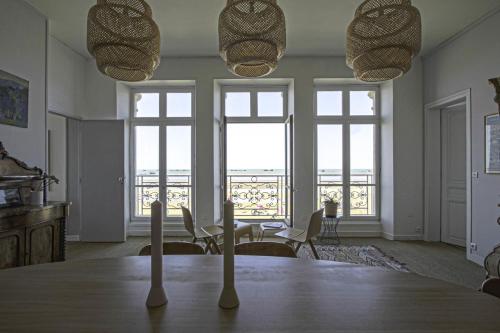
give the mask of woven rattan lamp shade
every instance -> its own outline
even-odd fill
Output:
[[[141,81],[150,79],[160,62],[160,36],[158,27],[152,18],[152,12],[150,6],[143,0],[97,0],[97,4],[91,8],[88,14],[87,31],[87,46],[90,53],[95,57],[98,69],[104,74],[121,81]]]
[[[277,68],[278,61],[284,54],[286,47],[286,36],[285,17],[283,12],[275,0],[228,0],[226,6],[221,13],[219,19],[219,52],[231,72],[241,77],[260,77],[268,75]]]
[[[420,14],[417,8],[413,7],[410,0],[365,0],[356,11],[354,20],[349,26],[347,34],[347,63],[354,71],[356,78],[369,82],[374,82],[390,80],[401,76],[410,70],[413,58],[420,52],[422,31]]]

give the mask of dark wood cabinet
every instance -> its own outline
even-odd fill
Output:
[[[65,227],[66,221],[69,211],[69,203],[64,203],[50,202],[46,204],[38,206],[25,206],[0,209],[0,269],[28,265],[38,264],[61,261],[65,261]]]

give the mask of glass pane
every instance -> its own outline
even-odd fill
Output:
[[[317,125],[317,167],[318,185],[325,184],[331,184],[342,185],[342,180],[343,159],[342,156],[343,152],[342,135],[342,125]]]
[[[337,214],[342,217],[343,207],[343,186],[327,185],[318,185],[318,194],[317,203],[318,209],[324,207],[324,202],[331,199],[338,202]]]
[[[317,116],[342,116],[342,103],[343,105],[342,96],[342,91],[317,91]]]
[[[146,118],[155,117],[159,117],[159,93],[138,93],[134,95],[135,101],[135,117],[142,117]]]
[[[135,185],[159,185],[159,126],[135,126],[135,154],[136,178]]]
[[[283,117],[283,92],[258,92],[258,117]]]
[[[159,187],[159,126],[137,126],[135,129],[135,183],[136,187],[135,192],[135,216],[150,216],[150,207],[151,203],[158,199]]]
[[[351,125],[351,178],[350,197],[351,215],[375,215],[375,198],[376,192],[374,186],[368,186],[375,184],[375,126],[371,124],[369,125]]]
[[[192,93],[167,93],[167,117],[192,117]]]
[[[192,154],[191,147],[191,126],[167,126],[166,132],[167,138],[166,146],[167,152],[167,187],[166,191],[167,201],[167,217],[182,217],[181,205],[192,210],[192,195],[191,187],[192,183],[191,178],[192,174],[191,169],[191,160]]]
[[[285,163],[285,127],[281,124],[258,123],[254,124],[233,124],[227,124],[227,190],[226,197],[230,198],[235,204],[235,218],[261,220],[284,219],[286,214]]]
[[[350,115],[375,115],[375,99],[376,93],[373,91],[350,91]]]
[[[251,113],[250,92],[231,92],[226,94],[225,103],[225,115],[228,117],[250,117]]]
[[[376,214],[376,186],[358,185],[350,185],[350,212],[351,216],[372,216]]]
[[[317,202],[318,208],[323,207],[326,200],[333,200],[339,203],[338,208],[338,214],[342,216],[342,163],[343,165],[342,125],[317,125],[317,171],[318,195]]]
[[[374,132],[375,126],[372,124],[364,124],[360,125],[350,125],[350,138],[351,176],[351,183],[356,183],[360,182],[364,184],[374,184],[375,180],[375,158],[374,160],[375,152],[375,141]]]

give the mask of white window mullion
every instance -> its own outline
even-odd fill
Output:
[[[347,121],[343,121],[343,127],[342,125],[343,135],[343,195],[342,193],[343,201],[343,217],[350,217],[350,152],[350,123]],[[349,116],[350,108],[349,90],[343,89],[343,119],[345,119]]]
[[[163,207],[164,213],[164,218],[167,219],[167,211],[168,204],[166,198],[167,185],[166,168],[166,161],[167,151],[166,142],[167,134],[166,136],[167,117],[167,90],[163,88],[161,92],[160,105],[160,141],[159,145],[160,149],[159,154],[159,164],[160,162],[159,171],[159,198],[160,202],[164,203],[165,207]]]
[[[251,112],[251,118],[256,120],[257,118],[258,120],[258,99],[257,90],[253,89],[251,89],[250,92],[250,96],[251,96],[250,100],[251,108],[250,106]]]

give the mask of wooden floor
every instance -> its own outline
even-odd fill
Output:
[[[473,289],[478,289],[484,279],[484,269],[466,259],[465,249],[441,243],[431,243],[420,241],[390,241],[379,238],[342,238],[342,245],[374,245],[386,254],[393,257],[401,263],[405,263],[410,271],[425,276],[435,278],[467,287]],[[150,243],[150,239],[146,237],[129,237],[126,243],[95,243],[69,242],[67,248],[67,259],[72,260],[132,256],[137,255],[142,247]],[[166,240],[190,240],[186,238],[175,237],[177,238],[166,238]],[[277,237],[265,239],[269,240],[278,241]]]

